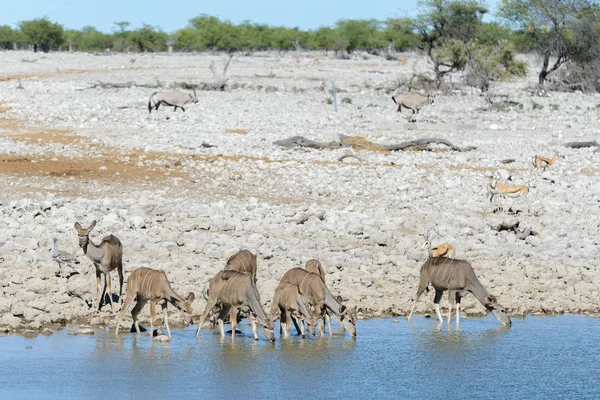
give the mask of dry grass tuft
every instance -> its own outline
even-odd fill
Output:
[[[342,142],[345,146],[349,146],[358,151],[361,150],[365,150],[383,152],[387,152],[389,151],[385,146],[369,141],[363,137],[359,136],[353,136],[346,139],[342,140]]]
[[[226,133],[232,134],[236,134],[245,135],[249,133],[249,131],[245,129],[226,129]]]

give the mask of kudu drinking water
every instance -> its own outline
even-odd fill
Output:
[[[305,304],[309,305],[314,310],[314,314],[319,318],[323,317],[325,311],[329,310],[338,317],[342,325],[352,336],[356,336],[356,308],[348,309],[332,296],[321,277],[302,268],[293,268],[285,273],[279,282],[287,282],[298,285],[299,289],[303,296]],[[319,321],[321,337],[324,335],[322,321]]]
[[[304,269],[312,273],[316,274],[320,276],[324,283],[326,283],[325,278],[325,272],[320,261],[316,259],[311,259],[306,262]],[[331,318],[328,311],[326,309],[324,316],[324,320],[326,323],[328,330],[328,332],[332,333],[331,326]],[[296,322],[294,319],[294,323],[296,326]],[[320,322],[319,326],[323,325]]]
[[[122,245],[119,239],[113,235],[106,236],[101,241],[99,245],[95,245],[89,238],[89,233],[93,230],[96,225],[95,219],[88,228],[84,228],[76,221],[74,227],[77,232],[80,246],[86,255],[94,264],[96,271],[96,281],[97,285],[95,310],[99,310],[101,297],[103,300],[107,288],[112,312],[115,313],[112,295],[110,272],[116,269],[118,273],[120,286],[119,297],[119,302],[121,302],[123,283],[123,273],[122,256],[123,252]],[[100,297],[100,282],[102,273],[105,277],[105,286]]]
[[[224,270],[232,270],[250,274],[255,285],[257,280],[256,276],[257,268],[257,256],[250,251],[245,249],[239,251],[228,258]],[[219,303],[209,312],[208,320],[214,325],[216,325],[218,321],[218,317],[220,313],[221,309],[220,303]],[[250,322],[252,326],[252,329],[256,336],[256,324],[253,318],[250,318]],[[220,320],[222,324],[227,321],[229,315],[224,315],[224,318]],[[205,291],[203,291],[204,298],[208,301],[208,296]],[[249,310],[239,310],[245,312]]]
[[[275,291],[271,306],[269,317],[273,321],[277,320],[277,315],[279,310],[280,327],[280,331],[286,337],[288,337],[291,329],[290,322],[292,316],[301,320],[302,326],[301,334],[304,336],[304,321],[307,321],[309,332],[313,335],[315,334],[316,318],[309,310],[300,291],[299,286],[288,282],[280,282]]]
[[[207,305],[199,321],[196,336],[198,336],[204,321],[215,305],[220,301],[222,309],[218,318],[222,321],[226,313],[229,313],[232,332],[232,337],[235,337],[235,330],[237,322],[237,311],[241,308],[247,308],[250,312],[263,327],[263,333],[267,339],[273,341],[274,339],[273,329],[274,325],[272,320],[267,317],[262,307],[260,300],[260,295],[251,275],[232,270],[224,270],[217,273],[210,281],[209,285]],[[224,334],[221,321],[221,335],[224,336]],[[254,332],[255,339],[258,339],[256,332]]]
[[[460,260],[443,257],[431,257],[421,266],[419,285],[413,304],[411,311],[407,319],[410,321],[417,302],[419,298],[426,289],[430,282],[435,290],[434,306],[439,322],[443,321],[439,306],[443,291],[448,290],[449,302],[448,323],[450,323],[452,309],[452,305],[456,302],[456,323],[459,324],[460,318],[460,299],[470,293],[472,293],[496,319],[504,325],[511,325],[511,320],[503,306],[498,303],[495,297],[487,292],[483,287],[476,276],[474,271],[470,264],[464,260]]]
[[[168,321],[167,306],[170,303],[187,315],[190,325],[192,322],[192,309],[191,305],[196,296],[191,291],[186,298],[181,297],[172,289],[169,281],[164,271],[143,267],[135,270],[129,275],[127,286],[127,292],[125,300],[117,321],[116,334],[118,335],[120,325],[123,315],[131,304],[133,300],[137,297],[137,302],[132,311],[133,322],[138,335],[140,332],[137,317],[139,313],[148,301],[150,302],[150,336],[153,332],[155,315],[155,306],[159,305],[162,307],[164,322],[166,326],[169,338],[172,338]]]

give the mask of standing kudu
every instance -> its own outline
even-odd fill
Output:
[[[152,336],[154,327],[155,313],[155,306],[159,305],[162,307],[164,322],[166,326],[169,338],[171,338],[171,333],[168,321],[167,304],[171,303],[178,309],[188,316],[189,323],[192,324],[192,309],[191,305],[196,296],[191,291],[186,298],[179,296],[172,288],[164,271],[143,267],[135,270],[129,275],[127,286],[127,292],[125,300],[117,321],[116,334],[118,335],[120,324],[124,314],[135,298],[137,298],[137,302],[132,311],[133,322],[138,335],[140,332],[137,317],[139,313],[148,301],[150,302],[150,335]]]
[[[280,335],[283,331],[283,336],[288,337],[291,329],[290,321],[292,316],[301,320],[301,333],[304,338],[305,333],[304,330],[304,321],[307,321],[309,331],[314,337],[315,333],[316,319],[308,309],[304,302],[303,297],[298,286],[287,282],[280,282],[275,291],[271,306],[269,317],[274,322],[277,318],[277,312],[280,311]]]
[[[356,308],[348,309],[337,299],[332,296],[321,277],[302,268],[293,268],[284,274],[280,282],[287,282],[298,285],[300,291],[304,298],[305,304],[310,305],[313,309],[315,314],[320,318],[324,316],[325,311],[329,310],[338,317],[342,325],[352,336],[356,336]],[[324,337],[323,321],[319,320],[320,330],[320,335]],[[330,337],[333,332],[330,331]]]
[[[89,238],[89,233],[93,230],[96,225],[95,219],[88,228],[84,228],[76,221],[74,227],[77,232],[79,240],[79,245],[83,250],[87,257],[93,262],[96,272],[96,281],[97,285],[95,310],[100,310],[100,300],[103,300],[107,289],[112,312],[115,313],[112,295],[110,272],[116,269],[118,273],[120,286],[119,295],[119,302],[121,302],[123,283],[123,271],[122,258],[123,252],[122,245],[119,239],[113,235],[106,236],[101,241],[99,245],[95,245]],[[100,282],[102,273],[105,277],[105,284],[100,297]]]
[[[210,281],[209,285],[207,305],[199,321],[196,336],[198,336],[204,321],[215,305],[220,302],[222,307],[219,316],[219,322],[221,329],[221,335],[224,336],[222,321],[227,312],[229,313],[232,333],[232,337],[235,337],[235,330],[237,322],[237,313],[238,309],[243,308],[249,309],[250,313],[263,327],[263,333],[268,340],[274,341],[274,337],[273,330],[274,326],[273,321],[267,317],[261,305],[259,292],[250,274],[240,272],[231,270],[224,270],[217,273]],[[256,332],[254,330],[254,337],[258,340]]]
[[[410,321],[417,302],[419,298],[426,289],[430,282],[435,290],[434,307],[439,321],[444,322],[439,307],[439,303],[443,294],[443,291],[448,290],[449,302],[448,323],[450,323],[452,310],[452,306],[456,301],[456,322],[458,327],[460,320],[460,300],[469,293],[472,293],[486,309],[492,313],[496,319],[504,325],[511,325],[511,320],[503,306],[498,303],[495,297],[487,292],[483,287],[476,276],[474,271],[470,264],[463,260],[452,259],[445,257],[434,257],[428,259],[421,268],[419,286],[413,304],[411,311],[407,319]]]

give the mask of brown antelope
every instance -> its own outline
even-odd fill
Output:
[[[104,299],[107,288],[112,312],[115,313],[112,295],[110,272],[116,269],[118,273],[120,286],[119,297],[119,302],[121,302],[123,283],[123,273],[122,256],[123,252],[122,245],[119,239],[113,235],[105,236],[101,241],[99,245],[95,245],[89,238],[89,233],[93,230],[96,225],[95,219],[88,228],[84,228],[76,221],[74,227],[77,232],[79,241],[79,245],[83,250],[84,254],[93,262],[96,271],[97,295],[95,307],[96,311],[100,309],[100,298]],[[100,297],[100,281],[103,273],[106,281],[102,293]]]
[[[192,309],[191,305],[196,296],[191,291],[186,298],[181,297],[172,289],[169,281],[164,271],[143,267],[135,270],[130,274],[127,283],[127,292],[124,304],[119,314],[115,333],[118,335],[120,324],[124,314],[131,304],[135,297],[138,301],[132,311],[133,322],[138,335],[140,332],[137,317],[147,302],[150,302],[150,335],[152,336],[154,327],[155,313],[155,306],[159,304],[162,308],[164,322],[166,326],[169,339],[171,335],[168,319],[167,307],[168,303],[172,304],[178,309],[188,316],[189,323],[192,324]]]
[[[307,321],[309,333],[315,336],[316,317],[309,312],[299,288],[298,285],[287,282],[280,282],[275,291],[271,306],[269,317],[274,322],[277,318],[277,313],[279,310],[280,328],[280,333],[283,332],[284,337],[288,337],[291,329],[290,321],[292,316],[301,320],[302,326],[301,334],[304,338],[304,321]]]
[[[532,160],[533,166],[538,169],[540,168],[544,171],[545,171],[547,167],[552,166],[558,158],[558,154],[559,153],[555,152],[552,158],[548,158],[540,156],[534,156]]]
[[[402,112],[402,107],[412,110],[414,119],[424,105],[434,104],[434,98],[430,95],[424,95],[420,93],[405,93],[392,96],[394,103],[398,105],[397,112]]]
[[[183,106],[189,103],[198,103],[197,95],[194,89],[193,91],[193,95],[185,93],[180,91],[160,92],[153,92],[149,99],[148,106],[149,113],[151,113],[153,106],[156,111],[160,105],[170,106],[174,107],[175,112],[179,106],[185,113],[185,110]]]
[[[432,247],[430,240],[427,240],[423,246],[423,248],[427,248],[429,257],[443,257],[454,258],[455,254],[455,247],[448,243],[445,243]]]
[[[320,318],[324,315],[325,311],[329,310],[338,317],[342,325],[352,336],[356,336],[356,307],[348,309],[340,303],[339,298],[337,299],[332,296],[324,282],[318,275],[311,273],[301,268],[293,268],[284,274],[280,282],[287,282],[298,285],[300,291],[304,297],[305,304],[313,308],[314,314]],[[319,319],[320,336],[324,336],[323,321]],[[330,329],[330,336],[333,334]]]
[[[476,276],[474,271],[470,264],[463,260],[452,259],[445,257],[434,257],[427,260],[421,267],[419,285],[410,313],[407,319],[410,321],[418,299],[431,283],[435,290],[434,307],[439,321],[444,322],[439,307],[439,303],[443,294],[443,291],[448,290],[449,302],[448,323],[450,323],[452,309],[452,305],[456,302],[456,322],[458,326],[460,322],[460,300],[469,293],[472,293],[487,310],[493,314],[496,319],[504,325],[511,325],[511,320],[506,311],[497,301],[495,297],[487,292],[483,287]]]
[[[311,259],[306,262],[305,266],[305,270],[312,273],[316,274],[320,276],[324,283],[326,283],[325,278],[325,272],[320,261],[316,259]],[[325,311],[324,320],[330,333],[332,332],[331,327],[331,318],[328,311]],[[294,323],[296,326],[296,322],[294,319]],[[304,328],[303,323],[301,328]]]
[[[509,198],[522,198],[528,204],[528,212],[531,207],[529,201],[527,197],[529,192],[529,188],[524,185],[511,185],[506,183],[506,180],[503,184],[496,179],[493,179],[487,183],[487,191],[490,199],[490,203],[492,202],[494,197],[497,196],[504,199]],[[498,201],[500,209],[502,207],[499,200]]]
[[[235,337],[235,330],[237,322],[237,312],[239,308],[247,308],[257,321],[257,322],[263,326],[263,333],[268,340],[274,341],[273,327],[274,327],[273,321],[268,318],[265,313],[260,302],[260,296],[257,288],[250,274],[240,272],[231,270],[222,270],[215,275],[209,282],[208,298],[206,307],[199,321],[196,336],[198,336],[201,328],[205,319],[216,304],[220,302],[222,307],[219,316],[219,321],[221,328],[221,335],[224,336],[222,325],[222,321],[226,313],[229,313],[232,332],[232,337]],[[256,332],[254,332],[255,339],[259,340]]]
[[[227,261],[224,270],[235,270],[235,271],[248,273],[252,276],[254,284],[256,284],[257,262],[257,256],[248,250],[241,250],[231,256]]]

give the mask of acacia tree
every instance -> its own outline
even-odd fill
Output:
[[[63,27],[57,23],[53,23],[45,17],[44,18],[27,21],[23,21],[18,24],[20,30],[25,36],[28,44],[33,45],[34,52],[38,50],[38,48],[47,53],[51,49],[57,49],[63,42]]]
[[[474,39],[482,18],[487,11],[481,2],[474,0],[425,0],[418,3],[422,11],[418,16],[415,22],[415,27],[419,40],[418,47],[426,52],[433,64],[437,85],[441,85],[444,76],[450,73],[464,69],[468,60],[468,46],[470,41]]]
[[[499,7],[498,16],[508,21],[525,35],[536,45],[536,49],[542,55],[542,64],[538,79],[539,86],[543,87],[549,75],[571,60],[582,61],[591,54],[590,47],[598,48],[597,38],[599,18],[598,13],[598,2],[594,0],[503,0]]]

